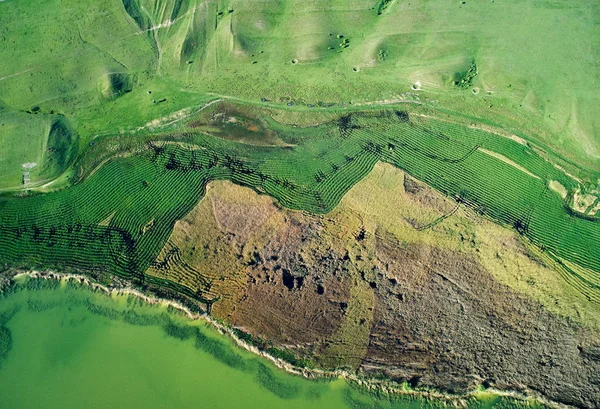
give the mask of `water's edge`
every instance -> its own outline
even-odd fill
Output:
[[[280,369],[288,373],[308,379],[341,378],[368,392],[375,392],[386,395],[400,395],[434,399],[454,404],[459,407],[467,407],[469,398],[475,398],[480,391],[474,390],[465,394],[457,395],[442,392],[431,389],[421,390],[404,389],[395,381],[361,377],[354,373],[344,370],[327,370],[312,368],[299,368],[286,361],[275,357],[263,350],[240,339],[231,328],[217,321],[205,313],[196,313],[177,301],[153,296],[128,286],[107,286],[94,282],[84,275],[46,271],[35,271],[20,271],[13,274],[8,285],[18,285],[15,280],[21,278],[27,278],[66,281],[73,281],[86,286],[93,290],[102,292],[107,295],[121,295],[134,297],[148,304],[159,304],[170,307],[185,314],[190,321],[203,320],[208,323],[221,334],[229,337],[240,347],[269,361]],[[514,391],[489,388],[484,391],[494,395],[515,399],[521,401],[536,401],[549,407],[564,409],[571,407],[547,399],[536,392],[528,390],[526,394]]]

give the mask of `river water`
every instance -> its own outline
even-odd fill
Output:
[[[148,304],[133,296],[106,294],[72,282],[23,278],[9,293],[0,297],[0,408],[86,408],[170,408],[287,408],[400,408],[405,409],[442,406],[440,401],[411,398],[407,396],[388,398],[367,393],[341,379],[325,380],[309,380],[282,371],[265,359],[240,348],[227,336],[221,334],[203,320],[192,321],[181,313],[163,304]],[[470,406],[479,408],[514,407],[505,399],[487,394],[471,400]]]

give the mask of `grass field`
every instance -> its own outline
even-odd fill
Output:
[[[42,164],[44,156],[46,140],[50,126],[50,121],[45,118],[34,117],[25,113],[15,112],[7,112],[7,110],[0,110],[0,143],[2,146],[2,152],[0,158],[0,165],[3,170],[3,176],[0,188],[4,188],[14,186],[19,186],[23,184],[23,172],[28,171],[35,174],[39,167],[38,164]],[[29,170],[22,166],[28,163],[37,165]]]
[[[265,98],[281,104],[352,104],[410,99],[499,125],[546,145],[587,166],[598,167],[597,112],[600,103],[597,96],[598,3],[591,1],[570,2],[564,1],[451,2],[437,0],[391,1],[380,11],[380,0],[311,2],[289,0],[275,4],[268,1],[244,1],[142,0],[113,1],[100,5],[64,0],[53,0],[40,5],[18,0],[7,0],[1,6],[0,96],[13,109],[26,110],[38,105],[45,112],[62,112],[71,119],[81,135],[143,125],[144,111],[153,110],[153,119],[189,106],[198,105],[208,92],[256,101]],[[104,130],[89,129],[93,117],[105,123]],[[133,93],[127,104],[118,103],[121,95]],[[128,123],[113,120],[123,113],[130,118]],[[161,83],[152,97],[145,93]],[[154,107],[151,101],[168,100]]]

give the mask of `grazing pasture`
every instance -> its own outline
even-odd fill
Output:
[[[144,124],[145,111],[152,111],[154,119],[199,103],[209,93],[256,101],[262,98],[282,105],[359,104],[410,99],[501,126],[547,146],[580,163],[597,168],[600,152],[597,137],[599,100],[597,91],[598,79],[598,4],[594,1],[444,1],[440,0],[392,1],[368,0],[303,1],[299,0],[272,1],[114,0],[101,4],[63,0],[50,0],[42,5],[20,0],[9,0],[0,4],[0,96],[13,109],[26,110],[36,106],[68,115],[81,135],[135,128]],[[104,129],[91,131],[88,122],[103,121]],[[160,92],[149,95],[156,84],[164,84]],[[130,121],[115,121],[115,116],[126,114]],[[126,104],[118,100],[132,92]]]

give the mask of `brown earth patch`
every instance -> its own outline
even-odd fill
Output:
[[[306,215],[299,212],[285,211],[282,223],[278,229],[266,233],[264,246],[252,249],[253,259],[246,271],[248,285],[244,296],[237,305],[233,314],[228,318],[231,324],[244,328],[255,335],[280,343],[300,346],[324,340],[340,325],[348,302],[348,278],[343,275],[343,260],[330,249],[325,248],[318,252],[312,245],[322,229],[322,223],[318,217]]]
[[[515,232],[490,223],[464,208],[423,232],[409,222],[410,217],[422,223],[438,219],[456,206],[455,202],[387,165],[377,165],[371,174],[351,190],[332,213],[318,216],[276,207],[272,199],[228,182],[211,182],[205,198],[177,226],[150,273],[169,278],[216,299],[212,314],[230,324],[325,367],[355,368],[369,375],[379,374],[420,387],[432,387],[458,392],[481,385],[523,391],[536,391],[553,400],[590,409],[600,400],[600,338],[597,329],[597,308],[560,281],[560,276],[542,256],[532,253]]]
[[[434,209],[443,214],[450,212],[454,207],[454,201],[434,191],[426,185],[421,182],[414,179],[408,175],[404,175],[403,186],[406,193],[407,200],[414,202],[414,204],[420,207],[422,206],[429,209]]]
[[[212,314],[257,336],[274,342],[312,348],[312,344],[322,342],[339,327],[348,306],[349,282],[343,271],[346,260],[332,248],[315,251],[314,243],[322,229],[322,220],[317,216],[306,215],[300,212],[278,210],[271,198],[227,182],[214,182],[209,186],[205,199],[183,219],[177,222],[171,237],[152,268],[146,273],[178,282],[201,294],[203,298],[217,300],[213,305]]]
[[[246,109],[223,102],[219,102],[202,111],[187,123],[188,127],[216,137],[245,144],[259,146],[286,146],[287,144],[281,140],[278,134],[265,125],[264,121],[259,118],[258,112],[252,109]]]
[[[553,400],[571,405],[592,408],[600,401],[600,361],[581,352],[586,345],[600,345],[598,334],[585,330],[571,322],[551,314],[540,305],[527,299],[508,287],[497,282],[474,257],[447,250],[418,245],[404,247],[388,236],[377,241],[377,263],[380,270],[376,290],[376,307],[368,352],[361,367],[366,373],[383,373],[390,377],[416,385],[431,386],[460,393],[483,383],[501,389],[539,392]]]
[[[282,344],[305,348],[311,344],[324,340],[336,330],[342,321],[348,305],[348,280],[328,273],[321,275],[313,271],[309,276],[296,277],[287,269],[276,264],[271,268],[264,266],[259,269],[252,269],[249,273],[249,284],[244,298],[240,300],[234,313],[228,320],[235,326],[241,327],[253,334]]]

